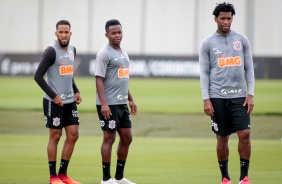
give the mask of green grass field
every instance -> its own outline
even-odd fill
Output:
[[[215,144],[216,144],[214,134],[210,131],[209,118],[202,113],[202,103],[198,79],[139,79],[133,78],[130,83],[131,91],[138,106],[139,114],[132,118],[134,139],[131,148],[125,172],[126,177],[139,184],[155,184],[159,183],[172,184],[192,183],[197,184],[207,184],[220,183],[220,174],[216,159]],[[48,183],[48,170],[46,148],[48,137],[48,129],[44,128],[44,124],[42,112],[42,91],[33,80],[32,77],[0,77],[0,82],[3,87],[0,91],[0,184],[29,184]],[[253,184],[280,184],[282,180],[282,158],[282,111],[280,107],[282,90],[282,80],[275,80],[271,81],[256,81],[255,109],[252,119],[252,155],[249,175]],[[77,78],[76,82],[81,91],[83,102],[79,107],[80,115],[80,136],[67,173],[84,184],[99,184],[102,175],[100,151],[101,138],[102,134],[99,126],[95,108],[95,85],[94,78]],[[236,135],[232,135],[230,141],[229,172],[233,183],[238,182],[239,174],[239,160],[237,152],[237,140]],[[113,151],[112,175],[114,175],[116,157],[116,142]],[[59,151],[62,145],[63,141],[61,141]]]
[[[139,184],[157,184],[161,183],[172,184],[192,183],[195,184],[216,184],[220,183],[220,173],[217,164],[215,150],[215,139],[202,138],[178,138],[156,137],[135,137],[134,141],[132,144],[125,172],[126,176]],[[46,149],[47,135],[0,135],[1,157],[0,170],[0,184],[35,184],[48,182],[48,170],[46,154]],[[252,145],[252,156],[249,176],[253,184],[280,184],[282,180],[281,170],[282,162],[281,156],[282,152],[282,144],[277,140],[253,140]],[[99,184],[102,174],[100,154],[100,146],[101,138],[97,136],[81,136],[78,141],[67,173],[84,184]],[[237,141],[231,138],[230,143],[229,171],[233,183],[237,183],[239,176],[239,160],[237,152]],[[112,174],[114,173],[116,156],[113,154]],[[59,149],[62,147],[60,143]]]
[[[203,113],[203,104],[201,98],[200,84],[198,79],[154,79],[148,78],[144,79],[136,78],[132,78],[130,84],[130,90],[138,107],[140,112],[153,113]],[[43,92],[35,82],[32,77],[0,77],[0,82],[3,86],[2,90],[0,90],[0,109],[23,110],[41,110],[42,106],[42,98]],[[282,114],[282,110],[280,107],[282,100],[281,96],[282,92],[282,80],[257,80],[255,88],[255,105],[254,114]],[[80,89],[83,100],[83,102],[79,107],[79,111],[95,111],[95,80],[93,76],[88,78],[76,78],[76,83]]]

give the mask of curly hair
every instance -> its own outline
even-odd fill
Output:
[[[233,5],[229,3],[224,2],[222,3],[217,3],[215,8],[213,12],[213,15],[216,17],[218,17],[221,11],[222,12],[231,12],[232,16],[235,15],[235,9]]]

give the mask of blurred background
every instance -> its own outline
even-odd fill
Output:
[[[65,19],[70,21],[73,34],[70,41],[77,49],[78,54],[76,71],[76,75],[93,75],[93,62],[95,62],[95,55],[101,47],[107,43],[104,26],[106,21],[110,19],[119,19],[123,27],[124,35],[122,45],[128,52],[132,62],[131,76],[150,77],[199,77],[198,64],[198,51],[202,40],[209,35],[216,31],[217,26],[212,13],[217,3],[224,1],[212,0],[79,0],[0,0],[1,9],[0,16],[1,27],[0,32],[0,56],[1,68],[0,75],[32,75],[45,48],[55,40],[55,25],[58,20]],[[282,78],[281,60],[282,56],[282,38],[281,34],[282,26],[282,0],[229,0],[235,7],[236,12],[231,29],[248,36],[252,47],[255,65],[256,77],[265,79]]]

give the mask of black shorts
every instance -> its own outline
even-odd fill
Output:
[[[96,105],[98,116],[101,128],[104,131],[110,131],[114,132],[115,131],[119,128],[132,128],[132,124],[131,123],[129,110],[127,105],[125,104],[121,104],[123,105],[109,105],[109,107],[111,110],[112,115],[111,115],[110,119],[105,118],[101,113],[101,105]]]
[[[57,105],[53,103],[55,102],[43,98],[43,107],[45,119],[46,126],[47,128],[60,129],[66,126],[75,125],[79,125],[79,114],[77,108],[77,106],[75,102],[67,104],[64,104],[63,108]]]
[[[245,97],[240,98],[224,99],[214,98],[210,99],[213,105],[214,111],[214,115],[211,119],[211,123],[212,129],[213,130],[215,134],[224,136],[226,135],[230,135],[240,130],[250,129],[250,116],[247,112],[248,107],[247,106],[243,106],[244,100],[245,102]]]

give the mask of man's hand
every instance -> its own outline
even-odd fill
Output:
[[[106,104],[101,104],[101,113],[106,119],[110,119],[110,117],[112,114],[110,109],[108,105]]]
[[[204,111],[206,115],[210,116],[214,116],[214,109],[212,104],[210,100],[211,99],[208,99],[204,100]]]
[[[245,99],[243,106],[246,106],[247,104],[248,108],[247,113],[250,114],[252,113],[254,105],[253,96],[249,94],[248,94],[246,98]]]
[[[63,103],[60,97],[57,95],[53,100],[54,103],[62,107],[63,105]]]
[[[130,113],[132,115],[136,115],[137,113],[137,107],[133,100],[131,101],[129,101],[129,105],[131,110]]]
[[[80,105],[79,104],[81,103],[82,99],[80,95],[80,93],[76,93],[75,96],[75,100],[76,104]]]

